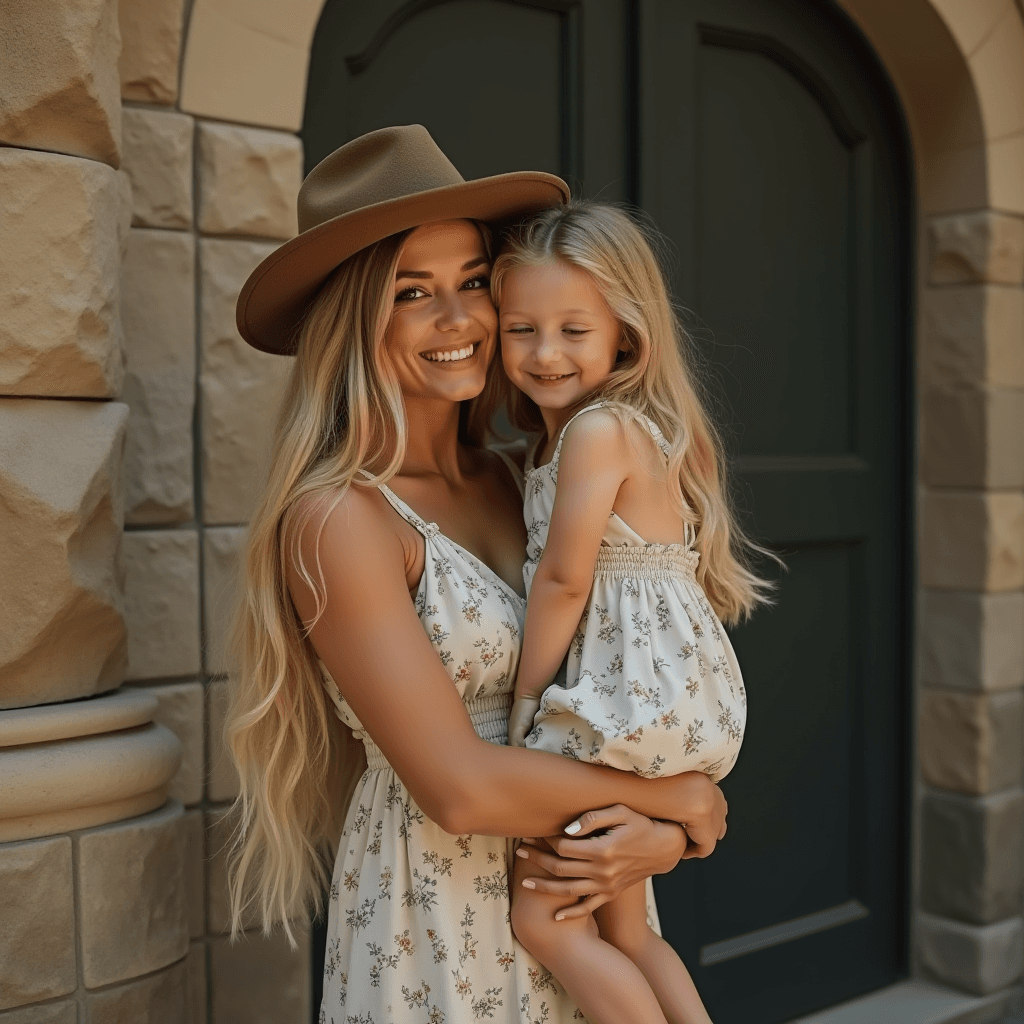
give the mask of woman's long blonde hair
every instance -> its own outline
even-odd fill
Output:
[[[691,342],[673,306],[657,254],[665,244],[651,225],[637,223],[624,209],[598,202],[574,199],[568,205],[543,212],[510,232],[492,270],[492,293],[500,309],[502,282],[514,268],[542,266],[559,261],[590,273],[620,325],[627,348],[606,381],[589,400],[615,403],[609,407],[625,420],[637,412],[655,421],[670,445],[668,477],[672,494],[683,518],[696,529],[700,562],[696,577],[721,620],[730,624],[747,617],[756,606],[767,601],[772,586],[753,572],[748,561],[752,553],[771,554],[750,540],[739,526],[727,492],[723,445],[701,400],[689,363]],[[536,403],[505,380],[510,423],[526,431],[543,430],[544,423]]]
[[[289,597],[286,574],[290,563],[316,596],[316,619],[324,612],[326,596],[318,562],[312,574],[302,559],[298,539],[311,522],[321,530],[326,517],[353,483],[376,485],[397,473],[405,456],[407,429],[402,393],[383,341],[393,307],[393,282],[406,231],[364,249],[340,265],[312,303],[300,332],[295,363],[279,417],[268,484],[250,523],[232,640],[237,668],[231,683],[225,737],[241,781],[229,872],[232,935],[255,920],[267,932],[280,923],[294,945],[291,922],[321,908],[333,850],[353,788],[366,763],[362,746],[337,720],[324,687],[319,661]],[[484,443],[488,399],[463,404],[460,435],[466,444]],[[371,480],[359,477],[361,467],[384,466]]]

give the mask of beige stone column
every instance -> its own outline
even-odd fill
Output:
[[[125,381],[121,304],[130,212],[130,180],[121,170],[122,128],[117,64],[121,46],[116,0],[44,0],[4,6],[0,51],[0,378],[0,567],[4,629],[0,633],[0,965],[0,1021],[74,1022],[183,1020],[188,939],[185,898],[186,830],[181,803],[167,797],[182,758],[182,745],[158,720],[159,702],[151,696],[119,689],[128,665],[122,542],[125,507],[124,459],[131,411],[120,399]]]
[[[982,996],[1004,988],[1019,978],[1024,960],[1024,923],[1020,915],[1024,742],[1024,370],[1024,218],[987,210],[934,217],[928,222],[928,281],[922,300],[922,476],[920,544],[919,757],[922,780],[920,894],[917,934],[918,960],[926,975]]]

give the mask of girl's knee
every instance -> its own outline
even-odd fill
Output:
[[[550,948],[555,939],[556,929],[560,923],[554,921],[554,911],[547,906],[548,900],[522,895],[513,900],[511,915],[512,929],[518,941],[538,959],[542,959],[542,952]]]

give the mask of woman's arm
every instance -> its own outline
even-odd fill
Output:
[[[622,803],[649,817],[686,822],[690,837],[705,855],[712,850],[724,823],[725,803],[720,791],[701,772],[650,781],[613,769],[579,763],[557,755],[493,745],[477,737],[461,699],[440,662],[414,610],[407,587],[408,553],[387,517],[388,509],[378,492],[354,487],[327,517],[320,539],[319,560],[326,588],[326,609],[309,634],[313,645],[358,718],[425,813],[448,832],[512,836],[553,834],[588,809]],[[289,571],[289,588],[300,617],[307,622],[314,617],[316,601],[293,565]],[[317,521],[308,523],[300,540],[304,562],[315,571]]]
[[[628,453],[623,425],[609,412],[596,410],[572,422],[562,439],[557,487],[545,549],[534,576],[528,604],[522,654],[516,682],[516,697],[538,698],[556,674],[571,643],[592,588],[596,559],[618,491],[628,472]]]

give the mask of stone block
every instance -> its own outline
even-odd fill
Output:
[[[85,157],[118,167],[121,135],[119,83],[116,68],[120,47],[116,0],[77,0],[73,5],[59,0],[35,0],[31,3],[8,3],[3,5],[4,30],[0,35],[0,143]]]
[[[187,806],[201,802],[203,794],[204,760],[204,696],[202,683],[192,682],[141,688],[156,698],[158,707],[153,719],[169,729],[181,743],[183,751],[181,764],[170,784],[168,795]]]
[[[58,1003],[38,1004],[0,1014],[0,1023],[5,1024],[78,1024],[78,1008],[77,1003],[70,1001],[62,1001]]]
[[[204,530],[204,605],[207,670],[212,673],[223,673],[229,671],[230,655],[228,648],[229,632],[237,598],[238,564],[245,537],[245,530],[241,528],[221,527]]]
[[[205,816],[207,861],[207,924],[209,933],[213,935],[230,933],[231,928],[230,903],[228,885],[228,868],[232,840],[237,820],[235,811],[231,808],[221,808],[207,811]],[[243,929],[260,929],[261,923],[255,910],[251,908],[243,915]]]
[[[938,487],[963,487],[1001,489],[1018,489],[1024,485],[1024,391],[1001,388],[948,387],[929,387],[924,394],[923,411],[922,475],[926,483]]]
[[[920,500],[920,561],[922,582],[925,586],[939,589],[974,590],[997,592],[1019,589],[1024,585],[1024,495],[1018,493],[996,492],[923,491]]]
[[[0,579],[18,583],[0,589],[0,708],[49,703],[113,689],[122,680],[127,657],[121,595],[122,494],[121,469],[127,407],[118,403],[72,402],[0,399]]]
[[[922,803],[921,862],[921,906],[927,912],[976,924],[989,924],[1019,913],[1021,898],[1021,834],[1024,793],[1018,788],[982,797],[966,796],[934,790],[927,792]]]
[[[79,925],[82,977],[87,988],[96,988],[156,971],[184,958],[189,946],[184,867],[186,833],[182,807],[173,801],[162,809],[147,815],[81,833],[75,838],[78,848],[77,870],[79,901]]]
[[[929,685],[972,691],[1000,691],[1021,688],[1024,684],[1024,594],[1017,592],[991,594],[950,591],[923,591],[920,618],[921,651],[920,660],[922,680]]]
[[[207,1024],[207,965],[206,944],[202,942],[192,942],[185,965],[186,973],[186,1024]]]
[[[126,576],[125,585],[125,615],[128,629],[129,679],[164,678],[198,673],[201,668],[199,632],[199,574],[197,533],[191,530],[129,531],[124,536]]]
[[[922,913],[918,917],[916,936],[919,962],[925,973],[940,982],[977,995],[986,995],[1007,987],[1020,978],[1024,964],[1024,922],[1018,917],[981,927]]]
[[[200,231],[207,234],[289,238],[297,233],[296,199],[303,175],[303,151],[300,139],[292,133],[245,127],[225,123],[200,121],[197,126],[197,152],[198,186],[197,220]]]
[[[923,778],[930,785],[953,791],[980,795],[1020,785],[1024,763],[1024,694],[1019,691],[985,695],[924,688],[920,691],[918,746]]]
[[[193,452],[192,429],[195,389],[195,318],[194,241],[192,235],[173,231],[133,229],[130,234],[122,281],[123,299],[122,316],[127,357],[123,397],[131,409],[126,452],[126,522],[134,524],[169,524],[193,519]]]
[[[294,361],[258,351],[242,341],[235,328],[235,302],[248,273],[275,247],[261,243],[206,239],[200,242],[201,291],[201,348],[200,385],[202,397],[203,514],[206,524],[246,523],[265,480],[277,410]]]
[[[201,938],[205,933],[205,824],[202,810],[186,810],[184,827],[185,835],[184,867],[185,891],[189,928],[189,935],[191,939]]]
[[[1024,385],[1024,289],[995,285],[968,285],[924,289],[921,306],[922,336],[925,376],[929,381],[948,386],[968,384],[1018,388]]]
[[[208,686],[209,716],[209,740],[210,764],[207,786],[207,797],[211,802],[219,803],[233,800],[239,794],[239,781],[237,772],[225,746],[223,734],[227,704],[229,683],[225,680],[217,680]]]
[[[121,94],[125,99],[171,105],[177,100],[179,57],[182,40],[185,0],[120,0],[118,10],[122,45],[119,63]]]
[[[74,905],[71,840],[65,836],[48,840],[0,845],[0,891],[3,895],[3,926],[0,933],[0,1010],[73,992],[77,985],[74,925]]]
[[[1024,281],[1024,218],[989,210],[932,217],[928,220],[929,266],[929,284],[958,284],[984,282],[1019,285]]]
[[[181,113],[141,108],[124,108],[123,115],[122,168],[127,174],[131,183],[132,205],[132,224],[144,227],[178,229],[190,227],[192,222],[193,190],[192,147],[194,119]]]
[[[119,268],[130,216],[128,177],[97,161],[32,151],[0,148],[0,268],[0,377],[0,393],[46,397],[114,398],[120,391],[123,371],[122,336],[119,314]]]
[[[310,1019],[310,961],[308,936],[298,936],[300,949],[291,951],[283,934],[279,932],[268,938],[258,935],[247,935],[233,946],[227,938],[214,939],[210,941],[212,1004],[211,1024],[279,1024],[283,1021],[302,1021]]]
[[[186,965],[183,961],[164,971],[99,992],[86,993],[83,1024],[180,1024],[187,1019],[187,988]]]

